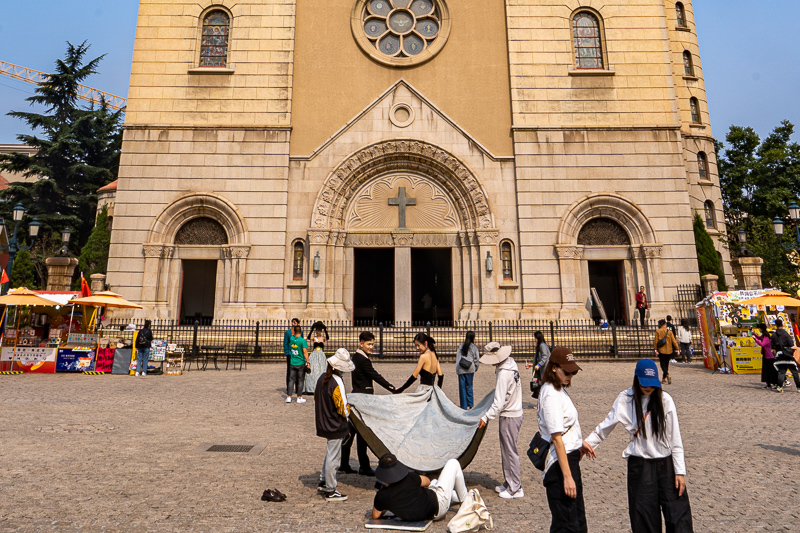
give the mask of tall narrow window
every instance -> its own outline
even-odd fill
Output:
[[[701,124],[701,120],[699,106],[699,102],[697,98],[693,97],[690,100],[691,119],[693,123]]]
[[[681,2],[677,2],[675,8],[676,6],[676,10],[677,22],[678,27],[687,27],[685,11],[684,6]]]
[[[710,229],[716,229],[715,212],[714,204],[709,200],[704,203],[706,227]]]
[[[203,20],[199,66],[204,67],[227,67],[229,36],[230,38],[230,19],[227,13],[220,10],[216,10],[207,14]]]
[[[294,244],[293,251],[293,280],[303,280],[304,262],[304,247],[303,242],[299,241]]]
[[[598,18],[592,13],[585,11],[581,11],[574,16],[572,21],[575,56],[575,65],[577,69],[603,69],[602,48],[602,43],[600,25]]]
[[[695,76],[694,71],[692,56],[689,51],[683,51],[683,59],[684,65],[685,75],[693,77]]]
[[[503,280],[513,280],[512,254],[512,250],[511,243],[505,240],[501,245],[501,257],[503,273]]]
[[[710,179],[708,173],[708,162],[706,154],[704,152],[698,152],[697,157],[698,170],[700,179],[706,180]]]

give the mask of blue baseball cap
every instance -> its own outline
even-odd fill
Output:
[[[641,387],[653,387],[660,388],[661,386],[657,365],[652,359],[642,359],[637,362],[635,370],[635,375],[638,379]]]

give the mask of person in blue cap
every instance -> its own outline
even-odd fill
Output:
[[[662,512],[667,531],[677,533],[693,533],[691,510],[685,483],[686,472],[683,447],[675,404],[671,396],[662,390],[656,363],[650,359],[641,359],[636,365],[632,387],[619,394],[606,418],[585,440],[592,448],[597,447],[619,423],[630,433],[630,441],[622,456],[627,460],[628,476],[627,480],[629,511],[632,533],[662,532]]]

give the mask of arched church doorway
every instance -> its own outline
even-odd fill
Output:
[[[589,248],[598,259],[591,259],[587,261],[589,284],[592,296],[596,300],[591,307],[591,316],[595,321],[603,318],[623,324],[627,322],[627,313],[625,273],[625,264],[623,260],[615,260],[618,255],[624,258],[631,243],[629,235],[619,223],[612,219],[603,216],[589,220],[581,229],[577,240],[578,244]]]
[[[216,298],[218,259],[201,258],[210,246],[211,255],[219,255],[215,247],[228,245],[228,236],[223,226],[214,219],[207,217],[198,217],[190,220],[180,227],[175,236],[175,244],[182,251],[184,246],[196,248],[188,258],[181,258],[181,287],[179,309],[179,316],[182,322],[191,324],[197,321],[204,325],[213,322]]]

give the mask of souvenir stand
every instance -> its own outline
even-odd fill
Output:
[[[40,329],[38,316],[46,311],[51,311],[61,307],[60,303],[43,297],[26,288],[10,289],[8,294],[0,297],[0,305],[4,305],[1,323],[7,325],[0,339],[0,371],[47,373],[54,373],[56,369],[57,350],[61,343],[60,330],[51,328],[46,340],[41,333],[45,329]],[[59,334],[58,339],[53,336]]]

